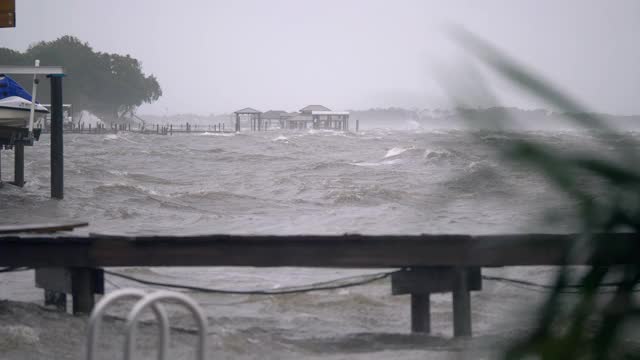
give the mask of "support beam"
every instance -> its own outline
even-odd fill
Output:
[[[472,336],[471,321],[471,313],[470,292],[468,270],[467,268],[458,267],[454,269],[455,277],[453,292],[452,296],[453,300],[453,307],[454,337]]]
[[[54,268],[37,268],[35,274],[36,286],[45,290],[45,305],[54,305],[61,310],[66,310],[66,302],[67,294],[71,294],[73,302],[72,308],[74,314],[87,314],[91,312],[95,303],[94,298],[94,294],[104,294],[104,274],[102,270],[88,267],[58,267]]]
[[[63,110],[62,87],[62,79],[63,75],[49,75],[51,86],[51,145],[50,149],[51,155],[51,198],[64,199],[64,186],[63,175],[64,171],[63,156]]]
[[[430,293],[424,293],[422,294],[411,294],[411,331],[415,333],[431,333],[431,326],[430,322],[431,318],[430,313]]]
[[[13,184],[19,187],[23,187],[25,183],[24,178],[24,144],[15,144],[14,147],[14,180]]]

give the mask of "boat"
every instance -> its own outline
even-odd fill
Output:
[[[28,125],[32,103],[32,96],[25,90],[13,79],[6,75],[0,74],[0,126],[19,127],[27,127]],[[43,114],[50,113],[47,108],[35,101],[34,112]]]

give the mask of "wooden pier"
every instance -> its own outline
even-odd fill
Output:
[[[108,236],[95,234],[88,236],[60,235],[55,236],[15,235],[0,236],[0,266],[37,268],[38,286],[45,288],[48,299],[56,299],[56,295],[73,294],[74,313],[87,313],[92,309],[94,294],[104,289],[101,269],[105,267],[148,266],[220,266],[370,268],[402,268],[391,277],[392,293],[398,295],[407,294],[411,296],[412,330],[418,332],[430,332],[430,293],[452,292],[455,336],[470,336],[472,332],[470,292],[482,290],[481,267],[561,265],[568,261],[572,265],[637,263],[640,259],[640,242],[637,234],[603,234],[612,248],[625,248],[630,250],[622,255],[606,254],[599,258],[565,257],[579,240],[577,235],[536,234],[479,236],[459,235],[373,236],[353,235],[331,236],[250,236],[228,235],[178,236]]]

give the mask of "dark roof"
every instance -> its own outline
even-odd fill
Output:
[[[280,119],[280,118],[288,115],[289,114],[285,111],[279,110],[270,110],[264,113],[263,112],[262,118],[267,119]]]
[[[248,107],[243,109],[234,112],[234,113],[239,114],[261,114],[261,112],[255,109]]]
[[[309,105],[300,110],[300,112],[322,111],[331,111],[330,109],[321,105]]]

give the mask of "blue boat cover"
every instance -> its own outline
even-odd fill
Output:
[[[25,90],[13,79],[6,75],[0,74],[0,99],[12,96],[17,96],[29,101],[32,99],[31,95]]]

